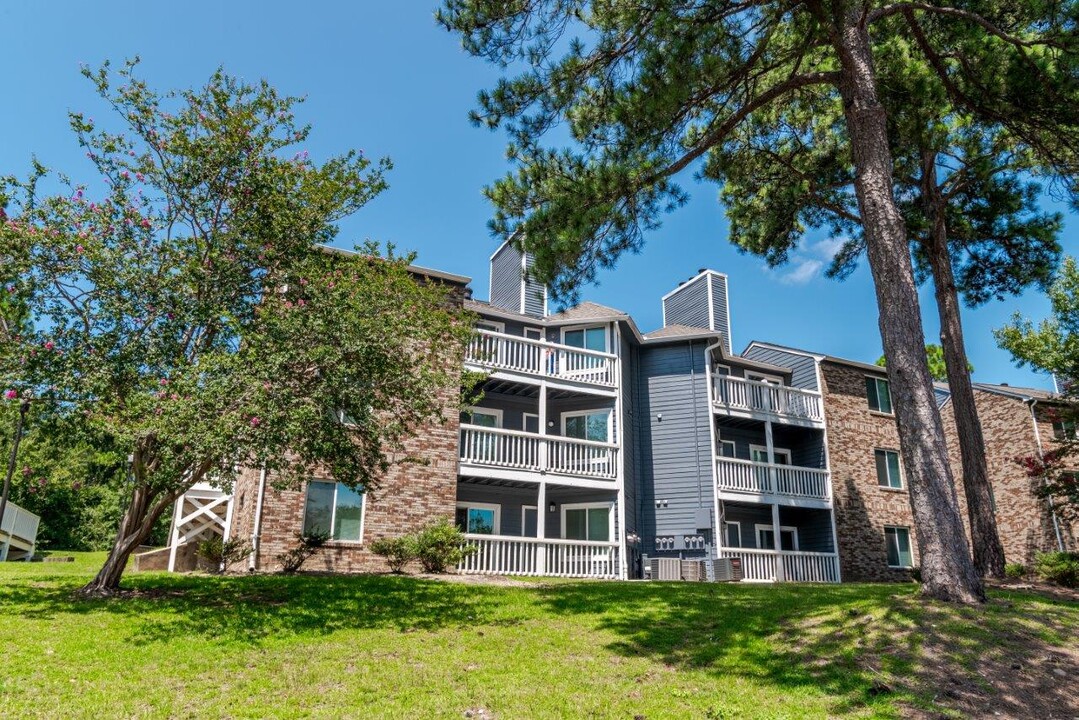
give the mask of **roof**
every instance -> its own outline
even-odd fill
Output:
[[[972,383],[973,387],[977,389],[992,393],[1024,400],[1057,400],[1061,397],[1052,391],[1034,388],[1018,387],[1005,384]]]
[[[759,341],[753,341],[746,346],[746,351],[755,344],[772,348],[815,357],[819,361],[828,361],[837,364],[841,364],[865,370],[883,374],[886,373],[886,369],[880,366],[859,361],[824,354],[800,348],[796,348],[775,343]]]
[[[463,285],[468,285],[471,281],[470,277],[415,265],[409,265],[408,270],[415,275],[436,278]],[[367,254],[351,250],[325,245],[318,245],[317,247],[325,252],[347,256],[360,256]]]
[[[679,324],[672,324],[647,333],[644,336],[646,340],[665,338],[695,336],[706,336],[710,337],[722,335],[721,333],[704,328],[695,327]]]
[[[585,301],[577,305],[553,314],[548,317],[549,321],[553,323],[582,320],[622,320],[630,318],[628,314],[620,310],[589,301]]]

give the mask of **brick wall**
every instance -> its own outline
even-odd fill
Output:
[[[1019,399],[990,392],[975,390],[975,400],[986,446],[987,468],[995,499],[997,526],[1007,561],[1031,564],[1036,552],[1057,550],[1057,540],[1048,503],[1034,496],[1035,483],[1013,459],[1018,456],[1036,456],[1038,444],[1028,404]],[[955,474],[964,524],[969,536],[969,525],[961,481],[961,463],[953,408],[950,402],[941,409],[952,468]],[[1053,443],[1052,423],[1043,413],[1039,411],[1038,428],[1044,449],[1049,450]],[[1074,546],[1075,541],[1070,528],[1061,523],[1061,531],[1066,543]]]
[[[874,448],[899,450],[899,438],[894,416],[870,411],[866,397],[865,370],[824,360],[821,364],[822,388],[827,428],[829,460],[831,471],[837,539],[843,580],[909,580],[910,571],[888,568],[884,532],[885,525],[909,527],[915,567],[918,562],[912,515],[907,491],[881,487],[877,479]]]

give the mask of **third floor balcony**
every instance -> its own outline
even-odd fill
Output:
[[[750,418],[810,427],[824,427],[823,403],[820,393],[759,380],[750,380],[727,375],[715,375],[713,379],[712,398],[715,411],[735,417]]]
[[[486,330],[477,330],[466,350],[466,363],[480,369],[508,376],[551,380],[571,385],[590,385],[613,390],[618,384],[618,358],[614,354]]]

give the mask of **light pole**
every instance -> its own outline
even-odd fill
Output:
[[[2,490],[0,494],[0,524],[2,524],[7,504],[11,481],[17,461],[17,453],[22,437],[23,428],[25,423],[25,418],[30,406],[30,400],[22,400],[20,405],[12,447],[9,458],[5,477]]]

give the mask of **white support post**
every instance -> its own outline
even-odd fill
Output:
[[[778,503],[772,503],[772,519],[775,556],[775,579],[778,583],[784,581],[785,575],[783,564],[783,558],[781,553],[782,543],[781,538],[779,506]]]
[[[538,462],[541,473],[546,471],[549,466],[548,458],[547,425],[548,420],[547,395],[547,385],[546,381],[541,381],[540,385],[538,403],[538,428],[540,436],[538,452],[539,453]]]
[[[766,454],[768,465],[769,493],[778,493],[777,476],[775,466],[774,446],[773,435],[773,426],[770,420],[765,420]],[[778,534],[777,536],[777,548],[778,546]]]
[[[174,509],[168,566],[168,572],[174,572],[180,534],[179,524],[183,517],[184,499],[184,495],[180,495],[177,499]]]
[[[539,484],[537,502],[537,520],[536,524],[537,538],[542,541],[546,538],[547,492],[547,485],[545,480],[541,480]],[[540,542],[537,547],[536,566],[536,571],[538,575],[546,575],[546,543]]]
[[[233,498],[230,494],[226,503],[226,514],[223,528],[222,539],[222,543],[227,542],[230,538],[234,507]],[[222,563],[219,569],[221,572],[225,572],[228,568]]]

